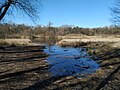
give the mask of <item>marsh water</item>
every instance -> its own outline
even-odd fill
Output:
[[[44,53],[45,52],[50,56],[48,56],[46,61],[52,66],[50,68],[49,71],[53,76],[80,76],[84,77],[89,74],[94,73],[99,67],[99,65],[94,61],[93,61],[87,53],[85,48],[80,48],[66,47],[62,47],[55,45],[51,45],[53,46],[46,46],[46,49],[44,49]]]

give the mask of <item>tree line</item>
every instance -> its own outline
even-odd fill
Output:
[[[27,35],[29,39],[31,37],[33,38],[39,36],[55,36],[53,35],[59,36],[63,36],[69,34],[79,34],[91,36],[96,35],[120,35],[120,29],[112,26],[101,27],[97,28],[84,28],[76,26],[65,25],[58,27],[48,26],[50,25],[44,26],[36,26],[32,27],[34,26],[29,26],[22,24],[7,23],[3,23],[1,24],[0,25],[0,38],[21,38],[23,36],[27,37]]]

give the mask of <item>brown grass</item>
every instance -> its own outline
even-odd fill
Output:
[[[105,37],[101,36],[88,36],[81,38],[78,36],[78,39],[76,35],[76,39],[71,37],[72,38],[67,37],[69,38],[65,38],[58,42],[57,44],[61,46],[74,46],[87,45],[84,43],[88,43],[88,44],[93,42],[96,43],[100,42],[103,43],[111,43],[111,46],[114,47],[120,47],[120,37],[119,36],[115,37],[117,36],[109,36]]]
[[[6,44],[10,45],[14,44],[15,45],[27,45],[32,41],[29,39],[0,39],[0,44],[2,45]]]

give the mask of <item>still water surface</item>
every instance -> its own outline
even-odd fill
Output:
[[[47,46],[45,50],[44,48],[44,52],[45,52],[50,55],[48,56],[47,61],[51,66],[52,67],[48,70],[52,73],[53,76],[72,76],[70,75],[74,76],[79,75],[77,76],[84,75],[94,73],[99,67],[99,65],[94,61],[93,61],[87,53],[85,48],[81,48],[65,47],[66,48],[62,47],[56,45],[54,45],[49,47]]]

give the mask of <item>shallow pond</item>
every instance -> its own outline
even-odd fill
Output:
[[[52,73],[53,76],[71,76],[71,75],[75,76],[79,76],[93,73],[99,68],[99,66],[96,62],[92,60],[88,54],[86,53],[86,49],[84,48],[80,48],[64,47],[66,48],[62,47],[56,45],[54,45],[50,47],[47,46],[45,50],[44,48],[44,52],[45,52],[50,55],[48,56],[47,61],[51,66],[52,67],[48,70]]]

